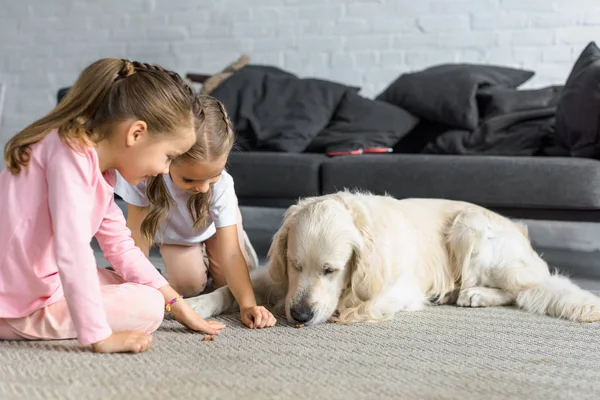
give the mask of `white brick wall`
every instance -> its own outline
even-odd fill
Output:
[[[579,52],[591,40],[600,40],[600,2],[594,0],[175,0],[0,0],[0,80],[8,85],[3,119],[0,123],[0,145],[30,122],[46,113],[54,106],[57,89],[70,84],[85,65],[100,57],[125,57],[163,65],[179,72],[213,72],[223,67],[243,52],[250,55],[252,62],[275,64],[304,76],[310,75],[362,86],[364,94],[371,96],[376,94],[401,73],[444,62],[467,62],[494,63],[533,69],[538,73],[527,86],[531,87],[563,83]],[[569,231],[569,237],[581,247],[600,248],[600,244],[588,244],[591,233],[597,237],[598,231],[584,231],[579,239]]]
[[[245,51],[253,62],[275,64],[304,76],[311,75],[361,86],[365,96],[375,95],[400,73],[444,62],[471,62],[494,63],[534,69],[538,75],[527,85],[531,87],[563,82],[579,52],[587,42],[600,38],[600,3],[594,0],[222,0],[126,0],[81,1],[69,0],[36,0],[24,1],[0,0],[0,80],[8,84],[4,117],[0,127],[0,144],[28,123],[47,112],[54,105],[56,89],[71,83],[83,67],[95,59],[108,56],[124,57],[162,64],[183,74],[190,71],[207,72],[216,71]]]

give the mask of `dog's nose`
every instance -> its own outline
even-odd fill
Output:
[[[292,318],[296,321],[300,323],[305,323],[309,321],[313,318],[314,314],[311,308],[309,307],[295,307],[290,309],[290,311]]]

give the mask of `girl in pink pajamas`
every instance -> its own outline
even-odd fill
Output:
[[[201,105],[192,91],[177,74],[155,66],[116,59],[102,59],[87,67],[58,106],[46,116],[30,125],[11,139],[5,147],[6,169],[0,173],[0,219],[3,225],[0,231],[0,339],[76,339],[98,352],[139,352],[147,350],[151,343],[151,333],[157,329],[164,316],[165,304],[176,320],[191,329],[217,335],[224,324],[202,320],[158,272],[134,243],[122,213],[113,200],[117,173],[130,184],[136,184],[151,176],[167,173],[172,159],[186,152],[195,143],[200,121],[194,116],[201,115]],[[115,272],[97,268],[90,242],[94,235]]]

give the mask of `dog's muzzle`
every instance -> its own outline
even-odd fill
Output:
[[[300,303],[291,307],[290,310],[291,317],[298,323],[306,323],[313,319],[314,313],[312,309],[308,304],[304,298]]]

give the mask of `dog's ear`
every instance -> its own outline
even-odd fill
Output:
[[[299,205],[293,205],[285,211],[282,225],[274,236],[268,252],[269,264],[268,268],[271,279],[276,283],[283,283],[287,281],[287,247],[289,226],[292,222],[292,220],[299,210]]]
[[[269,264],[268,269],[271,279],[276,283],[284,283],[287,279],[287,245],[288,227],[284,224],[274,236],[268,252]]]
[[[363,209],[363,205],[353,201],[354,204],[348,204],[353,218],[357,234],[352,244],[354,249],[352,257],[350,261],[350,269],[351,273],[349,286],[351,297],[355,297],[354,301],[358,300],[362,302],[366,302],[373,299],[380,294],[383,288],[384,278],[384,264],[380,252],[378,252],[374,243],[370,228],[368,210]]]

